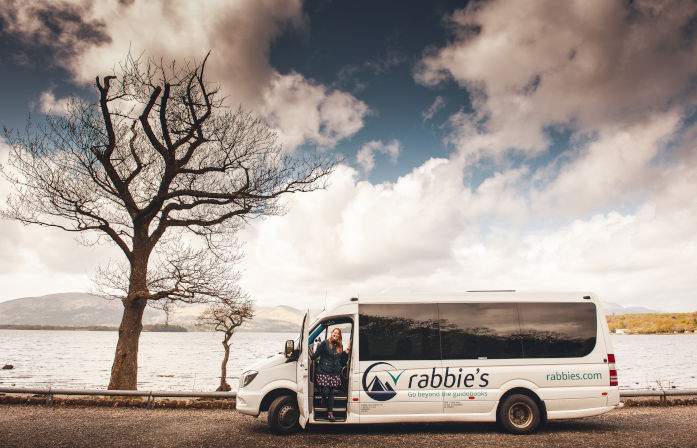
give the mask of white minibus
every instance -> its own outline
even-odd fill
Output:
[[[498,422],[508,433],[531,434],[546,420],[594,416],[620,406],[617,372],[606,320],[596,298],[590,293],[527,293],[511,291],[471,291],[455,296],[437,296],[415,299],[351,299],[322,312],[310,323],[306,314],[299,339],[286,341],[285,352],[254,364],[241,375],[236,410],[254,417],[267,410],[269,424],[276,433],[289,433],[309,424],[343,424],[409,422]],[[350,340],[352,349],[341,374],[341,385],[335,390],[334,423],[330,423],[319,393],[314,384],[314,362],[309,357],[315,347],[337,327],[342,330],[344,345]]]

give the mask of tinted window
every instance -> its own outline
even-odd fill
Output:
[[[523,354],[521,341],[518,335],[519,331],[518,315],[515,303],[454,303],[452,304],[439,304],[443,359],[472,359],[485,358],[490,359],[521,358]]]
[[[523,342],[524,354],[526,358],[571,357],[581,357],[590,353],[595,348],[597,327],[596,308],[593,303],[519,303],[518,307],[521,323],[521,335]]]
[[[360,305],[359,331],[360,339],[360,361],[389,360],[436,360],[441,358],[438,331],[438,309],[436,304],[390,304],[388,305]]]

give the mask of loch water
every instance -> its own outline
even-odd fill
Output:
[[[0,386],[69,388],[74,389],[103,389],[107,386],[117,338],[117,331],[0,330],[0,366],[11,364],[14,368],[0,371]],[[220,334],[211,332],[143,332],[140,340],[138,386],[139,390],[182,390],[213,391],[218,386],[223,350]],[[675,334],[671,335],[612,335],[621,389],[697,389],[697,334]],[[228,370],[228,383],[236,390],[240,374],[252,363],[282,351],[285,340],[297,338],[297,333],[253,332],[240,332],[233,335]]]

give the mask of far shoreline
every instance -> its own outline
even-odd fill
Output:
[[[0,324],[0,330],[25,330],[56,331],[118,331],[118,326],[52,326],[25,324]],[[168,328],[163,325],[144,325],[143,332],[188,332],[195,333],[199,332],[210,333],[214,333],[216,330],[209,330],[193,329],[186,327],[171,324]],[[291,333],[296,333],[299,329],[264,330],[256,329],[239,329],[235,332]]]
[[[0,330],[28,330],[51,331],[118,331],[118,326],[52,326],[25,324],[0,324]],[[204,330],[176,325],[171,325],[167,327],[161,324],[156,325],[144,325],[143,332],[188,332],[195,333],[199,332],[210,333],[216,332],[213,330]],[[627,332],[623,333],[609,332],[610,335],[623,336],[648,335],[656,336],[677,335],[697,335],[697,332],[667,332],[653,333]],[[293,333],[298,331],[298,329],[263,330],[259,329],[239,329],[235,332],[252,333]]]

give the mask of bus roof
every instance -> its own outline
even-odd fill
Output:
[[[586,291],[568,292],[553,292],[547,291],[543,292],[502,290],[488,290],[484,291],[470,291],[459,293],[433,293],[396,295],[352,298],[351,302],[360,304],[403,303],[430,303],[485,302],[561,302],[598,301],[593,293]]]

